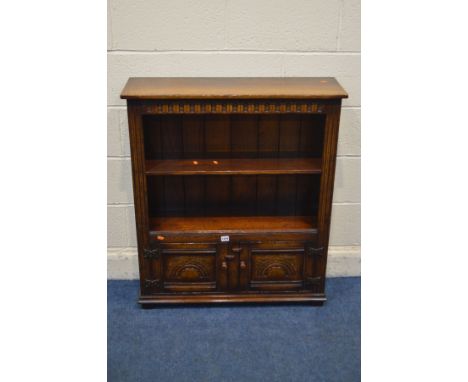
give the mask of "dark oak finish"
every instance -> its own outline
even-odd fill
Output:
[[[150,229],[156,233],[161,234],[172,234],[179,231],[201,234],[206,233],[230,233],[273,232],[286,232],[311,233],[316,227],[313,217],[309,216],[254,216],[242,217],[225,216],[221,217],[177,217],[155,218],[151,219]]]
[[[325,300],[325,277],[341,99],[348,96],[334,78],[130,78],[121,96],[127,99],[140,274],[140,303],[145,306],[149,304],[245,302],[309,302],[321,305]]]
[[[148,175],[245,175],[257,175],[298,174],[321,174],[321,160],[318,158],[283,158],[239,159],[227,159],[192,159],[170,160],[154,160],[146,161],[146,169],[145,173]]]

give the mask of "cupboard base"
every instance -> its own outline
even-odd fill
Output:
[[[245,303],[285,303],[308,302],[314,305],[322,305],[327,299],[325,294],[310,293],[282,294],[236,294],[230,293],[228,294],[214,294],[192,295],[162,295],[140,296],[139,303],[144,307],[150,307],[151,305],[182,304],[204,304]]]

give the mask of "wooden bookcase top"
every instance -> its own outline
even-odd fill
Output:
[[[126,99],[227,99],[260,99],[264,98],[291,99],[338,99],[347,98],[348,94],[333,77],[297,77],[283,78],[253,77],[221,78],[179,77],[175,78],[135,77],[129,79],[121,94],[121,98]]]

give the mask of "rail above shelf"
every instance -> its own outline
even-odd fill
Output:
[[[317,158],[256,158],[254,159],[192,159],[170,160],[147,160],[145,164],[145,171],[146,175],[255,175],[268,174],[272,175],[277,174],[321,174],[321,159]]]

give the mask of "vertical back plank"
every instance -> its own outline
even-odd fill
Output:
[[[204,190],[204,177],[196,176],[189,176],[184,178],[185,184],[185,211],[187,216],[203,216]]]
[[[230,202],[229,198],[230,194],[230,176],[218,176],[205,176],[206,186],[206,216],[225,216],[229,215],[230,209]]]
[[[299,151],[302,156],[313,157],[321,157],[322,153],[322,149],[324,137],[324,115],[308,115],[306,114],[301,116],[301,125],[299,145]]]
[[[215,114],[211,115],[207,115],[205,119],[205,153],[207,158],[230,158],[230,149],[231,145],[230,138],[230,126],[229,115]]]
[[[277,176],[273,175],[259,175],[257,178],[257,214],[260,216],[269,216],[275,214],[276,206],[275,207],[276,199],[276,195],[275,191],[276,185],[276,180]]]
[[[289,216],[295,214],[296,188],[296,175],[280,175],[278,177],[277,206],[278,215],[284,215]]]
[[[258,143],[257,139],[258,135],[257,115],[234,115],[231,117],[232,139],[231,147],[232,153],[232,157],[241,158],[252,158],[257,157],[258,147]]]
[[[183,150],[182,145],[182,121],[181,116],[177,115],[165,115],[161,122],[162,147],[163,153],[163,159],[181,159]]]
[[[267,114],[259,116],[258,131],[258,145],[259,157],[264,158],[269,158],[276,157],[278,153],[279,127],[279,116],[272,114]]]
[[[143,118],[144,124],[142,128],[144,136],[144,151],[146,159],[162,159],[162,153],[161,130],[160,119],[156,116],[144,116]]]
[[[165,176],[164,179],[164,190],[165,210],[166,216],[184,216],[185,206],[184,200],[184,196],[183,177],[179,176]]]
[[[280,157],[297,157],[297,150],[299,146],[300,122],[300,116],[293,114],[286,114],[281,117],[280,141],[280,145],[279,149],[280,153]]]
[[[246,216],[255,214],[256,206],[255,204],[256,200],[256,176],[234,176],[232,179],[232,207],[233,209],[232,214],[235,216]]]
[[[204,133],[203,120],[201,116],[197,115],[183,115],[182,124],[182,129],[183,155],[184,158],[202,158],[204,149]]]

